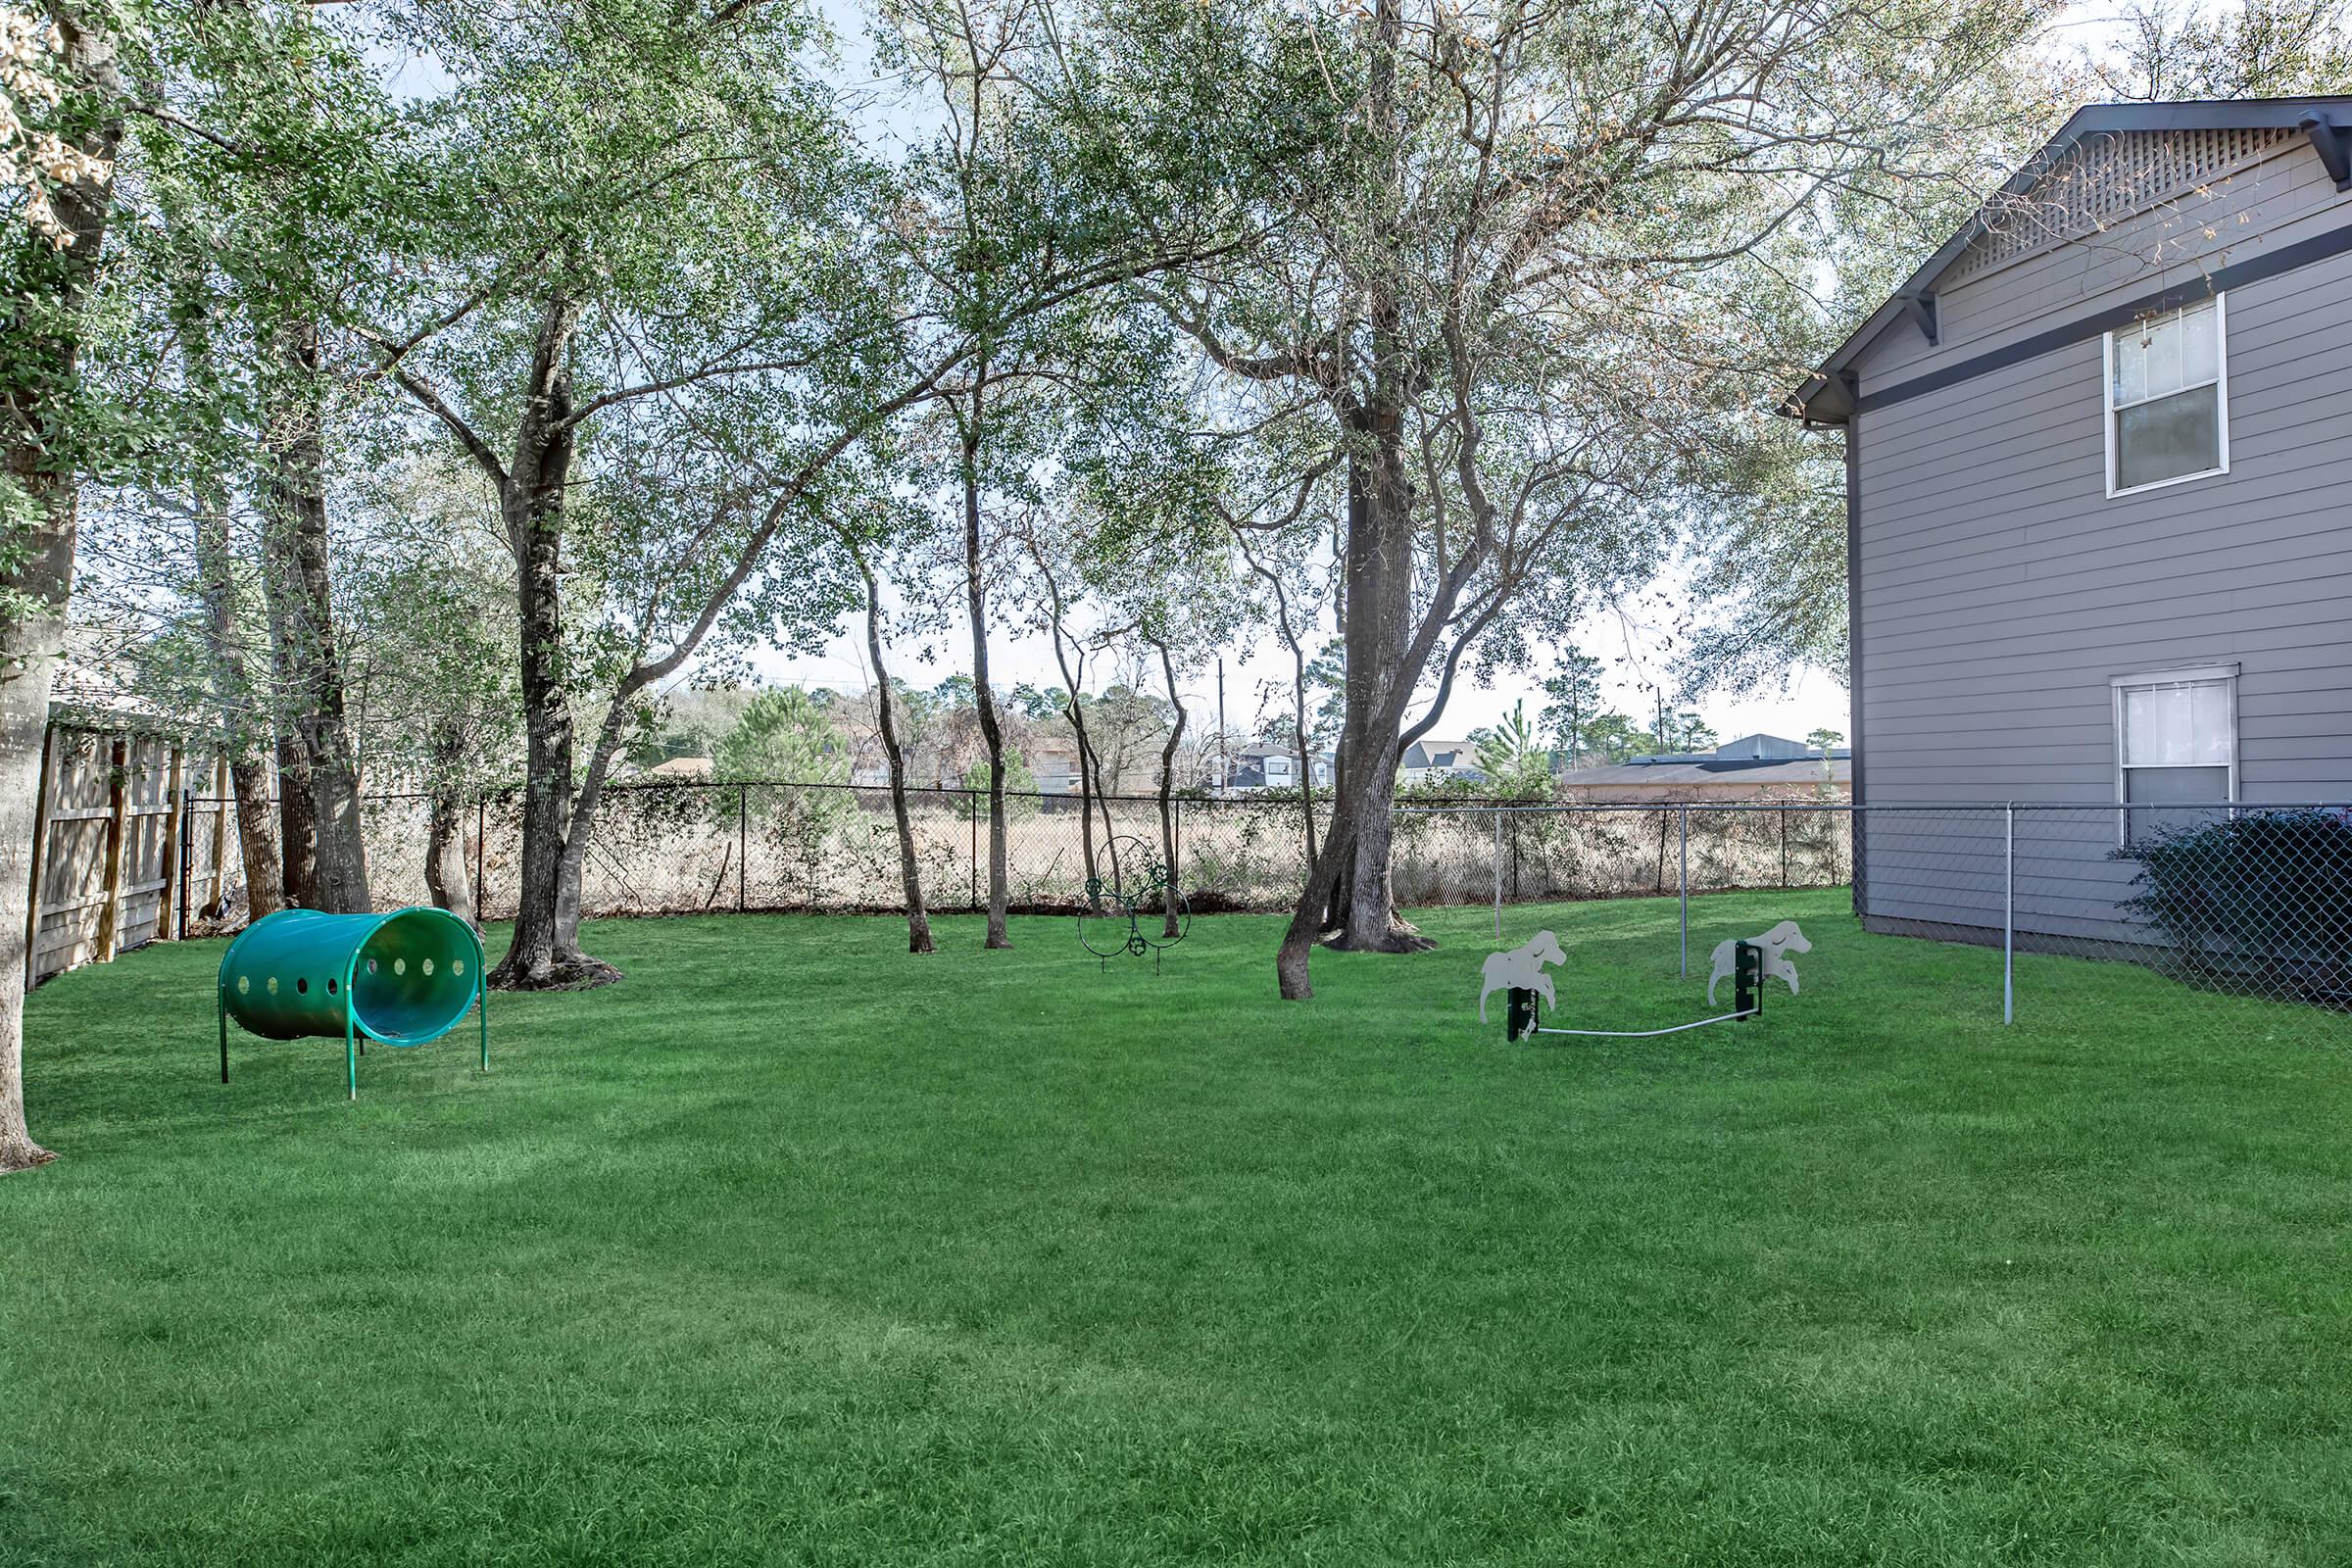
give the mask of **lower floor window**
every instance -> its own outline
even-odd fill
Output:
[[[2113,682],[2117,739],[2119,800],[2127,804],[2123,833],[2127,844],[2200,823],[2216,814],[2213,808],[2235,800],[2237,792],[2235,671],[2234,664],[2118,677]]]

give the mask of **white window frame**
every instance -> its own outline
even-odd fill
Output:
[[[2230,429],[2228,376],[2228,338],[2226,293],[2212,295],[2216,340],[2216,378],[2210,382],[2200,382],[2119,406],[2115,401],[2115,330],[2104,333],[2102,391],[2106,495],[2109,500],[2226,474],[2230,471]],[[2117,438],[2119,413],[2208,385],[2216,387],[2218,464],[2214,467],[2130,487],[2118,488],[2119,457]],[[2179,317],[2185,307],[2163,315]]]
[[[2126,767],[2126,696],[2130,691],[2169,685],[2204,683],[2222,685],[2227,695],[2227,729],[2228,747],[2226,803],[2234,806],[2239,800],[2240,716],[2237,687],[2240,665],[2233,662],[2114,676],[2111,680],[2115,797],[2119,804],[2118,822],[2119,844],[2129,848],[2131,841],[2127,772],[2173,765],[2208,768],[2215,764],[2141,764]]]

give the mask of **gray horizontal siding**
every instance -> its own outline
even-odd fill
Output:
[[[2238,664],[2240,796],[2249,801],[2352,798],[2352,443],[2339,438],[2352,428],[2352,255],[2244,285],[2228,297],[2231,472],[2134,496],[2105,497],[2102,361],[2097,337],[1860,416],[1856,723],[1867,751],[1866,805],[1975,799],[2104,803],[2114,799],[2116,748],[2109,681],[2114,674],[2217,662]],[[2251,220],[2188,241],[2233,259],[2352,221],[2352,198],[2339,198],[2306,151],[2233,181],[2207,208],[2147,219],[2105,236],[1995,270],[1946,293],[1944,345],[1931,351],[1915,331],[1889,332],[1859,361],[1864,396],[2170,281],[2178,267],[2147,264],[2158,233],[2180,236],[2226,210]],[[1889,812],[1865,825],[1867,906],[1874,917],[1954,926],[1999,925],[2001,869],[1998,818]],[[2020,925],[2052,938],[2129,940],[2139,934],[2118,908],[2135,867],[2109,858],[2118,842],[2115,812],[2090,810],[2035,819],[2020,829]]]
[[[2277,157],[2109,227],[1938,289],[1939,342],[1932,347],[1915,328],[1902,323],[1882,334],[1854,363],[1869,390],[1885,390],[1919,372],[2015,342],[2095,303],[2192,281],[2213,268],[2334,225],[2331,210],[2337,194],[2308,145],[2290,142]]]

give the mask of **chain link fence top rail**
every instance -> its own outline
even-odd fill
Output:
[[[1399,807],[1394,818],[1393,885],[1400,905],[1539,903],[1852,885],[1854,908],[1867,930],[2000,948],[2006,1005],[2014,1005],[2015,954],[2132,961],[2210,992],[2290,1002],[2337,1019],[2352,1019],[2352,810],[2339,806],[1746,803],[1553,804],[1454,802]],[[583,884],[583,910],[597,916],[712,911],[898,911],[902,906],[890,791],[878,786],[687,782],[613,787],[599,813]],[[1178,882],[1195,911],[1289,909],[1304,880],[1306,849],[1303,804],[1292,796],[1175,800]],[[1014,794],[1007,797],[1009,899],[1016,911],[1072,911],[1083,904],[1090,839],[1129,834],[1159,854],[1161,827],[1157,797],[1115,797],[1083,815],[1078,797]],[[923,788],[908,795],[926,899],[938,910],[978,909],[986,898],[988,836],[985,792]],[[372,886],[379,907],[424,902],[427,798],[396,794],[365,803]],[[512,917],[518,891],[520,797],[508,793],[464,808],[464,854],[485,919]],[[187,832],[189,886],[222,891],[202,917],[221,929],[241,924],[244,905],[233,830],[216,882],[208,831]],[[1315,802],[1315,830],[1328,827],[1328,802]],[[199,817],[222,803],[191,799]]]

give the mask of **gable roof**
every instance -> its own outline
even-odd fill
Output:
[[[2081,109],[1887,298],[1783,404],[1780,413],[1815,423],[1845,423],[1852,411],[1844,374],[1857,357],[1891,324],[1924,316],[1936,282],[1989,227],[1991,215],[2009,200],[2023,196],[2082,143],[2099,136],[2224,130],[2289,130],[2307,135],[2340,191],[2352,189],[2352,96],[2317,96],[2296,98],[2093,104]]]

